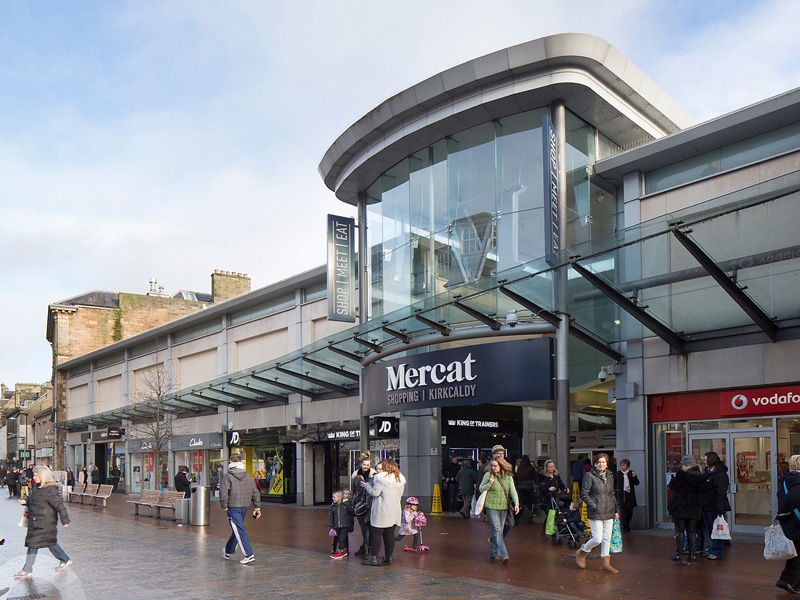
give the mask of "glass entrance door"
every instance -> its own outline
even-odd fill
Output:
[[[710,451],[716,452],[727,466],[730,483],[728,497],[732,510],[730,515],[732,531],[743,533],[759,533],[772,522],[771,517],[777,510],[776,501],[773,495],[777,470],[773,460],[771,450],[773,446],[772,434],[737,432],[714,432],[689,434],[689,445],[691,453],[702,466],[703,456]]]

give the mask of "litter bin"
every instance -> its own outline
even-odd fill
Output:
[[[193,485],[191,497],[191,512],[190,523],[194,526],[204,526],[210,524],[210,488],[206,486]]]
[[[177,500],[176,508],[176,514],[175,519],[184,525],[190,524],[190,502],[191,502],[190,498],[184,498]]]

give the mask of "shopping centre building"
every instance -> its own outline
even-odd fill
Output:
[[[309,505],[329,501],[331,490],[346,485],[361,446],[398,459],[409,481],[407,492],[429,503],[450,457],[476,458],[501,442],[513,459],[524,454],[540,463],[552,457],[565,475],[572,461],[598,450],[630,460],[641,481],[634,527],[666,522],[667,483],[685,453],[718,452],[730,467],[733,531],[758,531],[776,511],[774,491],[782,459],[800,451],[800,385],[794,358],[800,347],[800,303],[794,297],[800,265],[800,89],[699,124],[614,47],[590,35],[564,33],[512,47],[446,70],[388,99],[343,132],[322,159],[319,173],[339,201],[357,207],[359,324],[328,321],[324,267],[258,290],[58,366],[66,377],[66,407],[57,424],[65,431],[65,463],[117,465],[124,477],[119,489],[138,491],[152,476],[169,482],[177,464],[187,464],[203,483],[214,484],[228,451],[240,449],[266,498]],[[176,383],[166,402],[182,409],[181,434],[173,436],[163,458],[153,456],[151,440],[135,436],[137,391],[155,366],[163,364]],[[331,213],[347,208],[332,202]]]

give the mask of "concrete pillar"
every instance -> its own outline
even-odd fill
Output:
[[[429,512],[431,508],[434,483],[440,483],[442,463],[441,450],[441,427],[437,409],[426,409],[401,413],[399,427],[399,439],[401,463],[401,471],[408,480],[404,495],[415,495],[420,501],[420,507],[423,512]]]

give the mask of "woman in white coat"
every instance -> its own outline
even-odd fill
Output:
[[[401,474],[397,465],[393,459],[385,459],[381,464],[381,471],[374,476],[371,483],[362,484],[373,499],[370,514],[370,544],[369,555],[362,564],[373,566],[381,566],[377,559],[380,552],[382,540],[385,547],[385,553],[382,563],[387,565],[392,563],[392,556],[395,544],[395,527],[402,524],[402,498],[406,482],[405,477]]]

